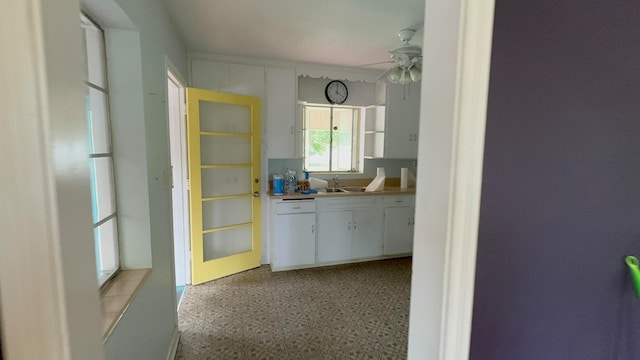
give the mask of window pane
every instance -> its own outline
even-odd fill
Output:
[[[110,277],[119,267],[117,235],[117,222],[115,217],[97,227],[94,230],[94,237],[96,250],[96,257],[98,276],[100,285]]]
[[[89,88],[89,95],[87,98],[87,114],[89,133],[89,150],[91,154],[102,154],[110,152],[109,139],[109,131],[106,95],[102,92],[93,88]]]
[[[310,107],[306,107],[305,112],[305,167],[310,171],[329,171],[330,157],[330,140],[331,134],[330,130],[331,118],[331,108]]]
[[[305,106],[304,115],[304,152],[305,168],[311,171],[334,171],[349,172],[357,169],[359,154],[359,147],[358,143],[360,134],[359,119],[359,110],[355,108],[341,108]]]
[[[332,156],[332,171],[351,171],[353,167],[352,162],[353,156],[352,152],[353,142],[353,126],[354,110],[350,109],[334,109],[334,117],[333,122],[334,126]]]
[[[108,156],[103,158],[96,158],[90,159],[91,173],[91,182],[93,213],[93,222],[96,223],[115,213],[115,201],[113,181],[112,159]]]
[[[98,28],[86,17],[82,15],[82,26],[84,30],[84,35],[86,55],[87,81],[102,88],[106,88],[105,73],[105,62],[103,36],[102,31]]]

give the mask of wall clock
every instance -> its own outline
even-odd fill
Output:
[[[334,104],[343,104],[346,100],[348,96],[348,90],[346,85],[341,81],[337,80],[333,80],[326,85],[325,92],[325,96],[329,103]]]

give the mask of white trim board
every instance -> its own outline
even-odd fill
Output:
[[[95,262],[92,230],[89,169],[87,165],[87,140],[86,119],[83,111],[85,90],[81,72],[81,45],[78,1],[71,0],[52,1],[40,0],[14,0],[4,2],[0,16],[0,48],[12,50],[0,59],[0,73],[3,80],[0,86],[0,105],[3,129],[0,133],[0,167],[0,227],[4,231],[0,240],[0,296],[2,325],[3,357],[9,359],[102,359],[101,323]]]
[[[170,345],[169,351],[167,355],[167,360],[171,360],[175,359],[179,342],[180,337],[181,335],[179,331],[177,325],[174,330],[174,331]]]
[[[426,1],[425,12],[425,34],[423,48],[428,50],[423,60],[423,74],[420,122],[420,141],[418,153],[418,181],[416,195],[416,224],[415,228],[408,356],[410,360],[428,359],[455,360],[467,359],[469,354],[481,185],[493,18],[494,1],[446,0]]]

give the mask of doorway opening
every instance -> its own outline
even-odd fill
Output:
[[[169,139],[172,186],[172,219],[176,290],[176,307],[179,308],[186,286],[190,281],[190,244],[188,198],[187,158],[186,137],[185,92],[185,82],[168,67],[167,72],[167,102],[169,118]]]

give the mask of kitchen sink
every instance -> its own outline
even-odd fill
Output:
[[[354,186],[350,186],[348,187],[328,188],[324,190],[328,193],[343,192],[347,193],[352,192],[364,192],[366,187]]]
[[[366,188],[367,187],[357,186],[350,186],[348,187],[340,187],[342,188],[339,188],[345,192],[364,192]]]
[[[327,188],[324,190],[328,193],[341,192],[348,192],[346,191],[342,188]]]

